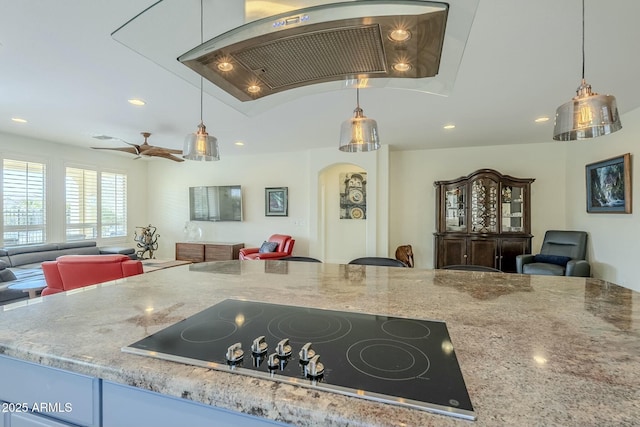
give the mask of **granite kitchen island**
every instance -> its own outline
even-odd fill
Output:
[[[31,362],[34,373],[43,367],[77,374],[98,395],[111,389],[146,390],[183,401],[200,404],[296,426],[339,425],[376,426],[476,426],[515,425],[614,426],[637,425],[640,415],[640,294],[596,279],[575,278],[274,261],[225,261],[179,266],[73,291],[0,307],[0,373],[10,371],[12,363]],[[125,353],[121,349],[228,298],[288,305],[410,318],[445,321],[478,420],[471,421],[290,384]],[[109,406],[95,399],[75,404],[73,411],[89,410],[79,405],[95,406],[85,420],[72,419],[73,424],[116,425],[118,418],[108,417]],[[21,384],[7,384],[7,378],[0,378],[0,401],[11,401],[6,394]]]

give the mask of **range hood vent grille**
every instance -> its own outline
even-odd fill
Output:
[[[331,4],[307,8],[251,22],[214,38],[180,56],[178,60],[241,101],[249,101],[298,87],[339,80],[383,78],[418,79],[437,76],[443,47],[448,10],[448,4],[418,0],[393,1],[374,0]],[[394,41],[390,34],[397,29],[406,30],[411,36],[406,40]]]
[[[319,31],[284,38],[233,53],[232,58],[251,71],[265,84],[274,91],[289,87],[296,87],[309,82],[321,82],[341,79],[348,75],[359,74],[387,73],[381,32],[379,24],[359,27],[342,28]]]

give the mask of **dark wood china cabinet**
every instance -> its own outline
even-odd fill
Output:
[[[433,182],[436,189],[436,212],[437,230],[435,234],[435,267],[439,268],[449,265],[478,265],[496,268],[506,272],[516,272],[516,255],[530,253],[531,247],[530,188],[535,179],[531,178],[516,178],[491,169],[480,169],[466,176],[451,180]]]

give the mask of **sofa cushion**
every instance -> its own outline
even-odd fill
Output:
[[[65,253],[60,250],[55,249],[53,250],[42,251],[28,252],[22,252],[15,254],[10,254],[9,257],[12,267],[17,267],[22,266],[28,264],[40,263],[44,261],[48,261],[55,260],[59,256],[63,255]]]
[[[58,244],[37,244],[35,245],[26,245],[10,247],[6,248],[7,255],[11,256],[18,254],[39,252],[48,251],[54,251],[58,249]]]
[[[18,280],[24,280],[43,279],[43,274],[41,268],[41,264],[37,264],[39,265],[35,268],[12,268],[11,272],[12,271]]]
[[[532,263],[523,265],[523,273],[526,274],[538,275],[542,275],[565,276],[565,268],[556,264],[546,263]]]
[[[5,268],[9,267],[9,264],[8,263],[2,260],[0,260],[0,270],[7,269]]]
[[[89,246],[85,247],[81,246],[76,248],[65,248],[58,251],[59,255],[57,256],[68,255],[99,255],[100,252],[97,246]]]
[[[261,246],[258,252],[260,253],[264,253],[275,252],[278,247],[279,242],[269,242],[265,241]]]
[[[7,303],[9,303],[28,298],[28,294],[20,290],[6,289],[0,291],[0,305]]]
[[[534,256],[534,262],[539,263],[546,263],[558,265],[564,267],[572,259],[568,256],[555,255],[543,254],[538,254]]]
[[[97,246],[96,241],[82,240],[78,240],[80,241],[67,242],[59,243],[58,245],[58,249],[72,249],[76,248],[95,247]]]
[[[14,273],[10,270],[5,268],[5,269],[0,270],[0,282],[4,282],[9,281],[16,280],[16,277]]]
[[[99,253],[104,254],[117,254],[130,255],[135,254],[135,250],[134,248],[126,247],[112,246],[109,246],[105,247],[100,247],[99,249]]]

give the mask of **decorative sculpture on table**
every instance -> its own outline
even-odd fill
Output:
[[[153,259],[154,257],[153,253],[157,250],[158,246],[157,240],[161,236],[156,234],[156,228],[150,224],[145,227],[135,227],[141,230],[139,236],[137,231],[134,231],[134,239],[137,243],[137,247],[141,249],[135,252],[139,259]],[[148,257],[145,257],[145,255],[148,251]]]

